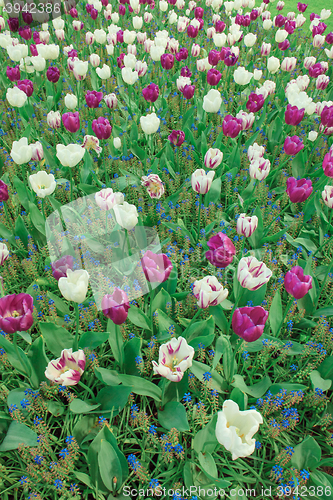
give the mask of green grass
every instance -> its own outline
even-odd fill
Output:
[[[324,34],[326,34],[331,31],[333,31],[333,3],[327,0],[300,0],[304,3],[308,3],[308,7],[304,14],[308,21],[302,26],[308,31],[310,24],[310,13],[314,12],[319,15],[322,9],[332,9],[332,14],[328,19],[324,21],[328,27]],[[282,11],[279,12],[285,15],[289,12],[293,11],[298,14],[297,6],[298,0],[284,0],[285,5]],[[277,0],[272,4],[273,9],[270,9],[275,16],[277,1]]]

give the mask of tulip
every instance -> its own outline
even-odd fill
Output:
[[[222,163],[223,158],[223,154],[219,149],[215,148],[210,148],[206,153],[204,159],[204,163],[206,168],[215,169]]]
[[[221,303],[227,298],[228,294],[228,290],[223,288],[224,287],[220,284],[215,276],[207,276],[202,279],[195,281],[193,287],[193,293],[198,302],[197,303],[199,307],[204,309],[210,306],[215,306]]]
[[[255,94],[257,93],[252,92],[249,96],[248,100],[246,104],[246,108],[247,108],[249,112],[253,112],[254,113],[260,110],[263,106],[265,101],[264,97],[260,94]]]
[[[78,383],[84,371],[86,361],[84,351],[80,349],[76,352],[72,352],[72,348],[62,350],[60,358],[49,362],[45,371],[45,376],[53,382],[65,386],[72,386]]]
[[[252,73],[248,71],[243,67],[238,67],[234,72],[234,80],[237,84],[242,85],[246,85],[249,83],[253,76],[253,73]]]
[[[328,85],[330,80],[329,76],[325,75],[320,75],[317,77],[316,84],[316,89],[319,90],[324,90],[326,89]]]
[[[0,265],[3,265],[6,260],[7,260],[9,256],[9,252],[6,244],[4,243],[0,243]]]
[[[191,81],[189,77],[180,76],[176,81],[177,87],[179,91],[183,92],[185,85],[190,85],[191,83]]]
[[[231,115],[226,115],[224,118],[222,125],[223,133],[225,136],[233,138],[237,137],[237,136],[242,129],[242,120],[236,118]]]
[[[66,146],[61,144],[57,144],[56,148],[57,152],[56,155],[62,165],[66,167],[73,167],[77,165],[82,159],[85,153],[85,149],[80,146],[81,145],[75,144],[70,144]]]
[[[287,155],[295,155],[304,148],[304,145],[301,139],[297,136],[293,136],[291,137],[287,136],[284,143],[284,150]]]
[[[47,124],[53,129],[59,128],[61,124],[61,116],[59,111],[53,112],[55,111],[50,111],[47,116]]]
[[[295,57],[287,57],[282,61],[281,65],[281,69],[284,71],[290,72],[294,70],[296,68],[297,60]]]
[[[152,103],[156,101],[159,95],[159,89],[158,85],[157,85],[153,83],[150,84],[142,90],[142,94],[145,100]]]
[[[58,286],[61,293],[66,300],[75,302],[76,303],[81,303],[85,300],[88,289],[89,275],[87,271],[80,269],[73,271],[71,269],[67,269],[66,273],[66,277],[61,277],[58,282]]]
[[[298,2],[297,6],[297,10],[298,8],[299,12],[304,13],[308,6],[308,4],[303,4],[305,3]]]
[[[118,137],[115,137],[113,141],[113,144],[116,149],[120,149],[122,144],[121,141],[122,140]]]
[[[17,83],[17,87],[27,95],[27,97],[29,97],[33,94],[33,90],[34,90],[33,84],[30,80],[26,79],[24,80],[19,80]]]
[[[329,18],[331,15],[331,10],[329,9],[322,9],[320,15],[321,19],[325,20]]]
[[[333,127],[333,106],[325,106],[322,111],[320,117],[321,115],[321,124],[327,127]]]
[[[207,83],[212,86],[214,86],[218,85],[222,77],[222,74],[216,69],[210,69],[207,73]]]
[[[156,254],[149,250],[146,251],[141,260],[142,268],[146,278],[150,283],[163,283],[168,279],[173,268],[173,266],[170,260],[166,254]]]
[[[235,334],[242,338],[247,342],[253,342],[260,338],[263,333],[264,329],[268,316],[268,312],[260,306],[252,307],[245,307],[237,308],[234,312],[232,319],[232,328]]]
[[[90,108],[98,108],[101,101],[103,97],[103,93],[102,92],[92,91],[87,91],[85,98],[87,105]]]
[[[270,73],[275,74],[279,70],[280,66],[280,60],[277,58],[273,56],[267,60],[267,68]]]
[[[140,122],[142,129],[145,134],[150,135],[156,133],[160,125],[160,120],[157,116],[156,113],[152,113],[145,116],[141,116],[140,118]]]
[[[52,262],[51,261],[52,274],[54,278],[55,278],[58,282],[61,277],[66,278],[67,276],[67,271],[68,269],[72,270],[73,269],[74,261],[73,257],[70,255],[65,255],[65,256],[56,261]]]
[[[271,45],[270,43],[266,43],[264,41],[261,47],[261,55],[264,56],[268,56],[270,53],[271,49]]]
[[[104,63],[102,68],[97,68],[96,71],[97,75],[102,79],[109,79],[111,75],[111,72],[110,67],[105,64]]]
[[[93,120],[92,124],[92,128],[94,132],[98,139],[102,140],[102,139],[106,140],[107,139],[111,136],[112,128],[111,124],[107,118],[100,117],[97,119]]]
[[[333,43],[333,32],[331,32],[327,34],[325,40],[327,44],[332,45]]]
[[[329,152],[324,156],[323,164],[322,165],[324,172],[325,175],[329,177],[333,178],[333,153]]]
[[[257,216],[247,217],[245,213],[241,213],[237,220],[236,230],[238,235],[242,235],[246,237],[250,237],[254,232],[257,228],[258,224],[258,218]]]
[[[6,74],[9,80],[12,82],[20,80],[20,70],[18,65],[14,67],[7,66]]]
[[[182,145],[185,139],[185,134],[183,131],[179,130],[173,130],[171,134],[168,136],[168,140],[174,145],[178,147]]]
[[[268,282],[272,275],[272,271],[268,269],[264,263],[259,261],[255,257],[251,256],[241,258],[237,270],[237,278],[241,286],[249,290],[254,291],[258,289]]]
[[[206,194],[209,190],[211,186],[215,174],[216,173],[211,171],[207,173],[202,169],[198,169],[192,174],[191,178],[191,181],[192,189],[199,194]]]
[[[0,329],[7,334],[11,334],[19,331],[26,331],[30,329],[33,323],[33,298],[31,295],[24,293],[19,293],[18,295],[14,294],[5,296],[0,299]]]
[[[163,69],[169,70],[173,68],[174,64],[174,60],[175,58],[173,54],[168,54],[162,54],[160,59],[161,63]]]
[[[56,182],[53,174],[49,174],[45,171],[40,171],[37,173],[29,176],[29,181],[31,186],[33,190],[37,195],[38,197],[42,198],[53,193],[56,187]]]
[[[318,135],[319,134],[315,131],[310,131],[308,135],[308,141],[309,139],[312,143],[313,142],[317,139]]]
[[[138,214],[136,206],[132,204],[130,204],[125,201],[125,202],[121,204],[117,204],[113,207],[117,223],[123,228],[127,230],[130,230],[134,228],[138,222]]]
[[[296,299],[300,299],[304,297],[312,287],[312,277],[308,275],[304,275],[304,270],[299,266],[295,266],[289,270],[286,274],[284,280],[284,284],[286,291]]]
[[[295,126],[299,124],[302,120],[304,116],[305,110],[304,108],[299,110],[297,106],[291,106],[291,104],[287,104],[287,109],[285,113],[285,120],[286,124]]]
[[[22,107],[25,103],[27,99],[27,96],[25,92],[16,87],[13,88],[8,88],[6,94],[6,98],[10,105],[14,107]]]
[[[126,320],[128,315],[128,311],[130,307],[128,297],[126,293],[122,290],[116,287],[112,294],[107,294],[103,296],[101,304],[103,314],[108,318],[112,320],[114,324],[118,325],[123,324]]]
[[[289,40],[285,40],[284,42],[278,44],[279,49],[283,51],[288,50],[290,48],[290,44]],[[284,69],[283,67],[282,69]]]
[[[79,112],[68,112],[62,115],[62,121],[67,131],[73,133],[77,132],[80,128],[80,123]]]
[[[65,98],[64,99],[65,106],[69,109],[75,109],[78,103],[77,97],[73,94],[66,94]]]
[[[95,194],[95,200],[97,205],[103,210],[108,210],[112,208],[117,204],[121,204],[124,203],[124,196],[122,193],[118,192],[114,193],[112,188],[105,188],[96,193]]]
[[[60,72],[58,68],[54,66],[48,68],[46,74],[48,80],[53,83],[57,83],[60,77]]]
[[[15,163],[19,165],[21,165],[30,161],[32,156],[32,149],[30,145],[28,145],[28,140],[25,136],[18,141],[13,142],[11,151],[10,155]]]
[[[114,109],[117,107],[118,103],[117,97],[116,94],[112,93],[105,96],[104,95],[104,100],[106,104],[109,109]]]
[[[224,233],[220,232],[210,238],[207,244],[210,250],[206,252],[205,256],[210,263],[215,266],[219,268],[225,268],[232,263],[234,256],[236,252],[235,247],[231,240]]]
[[[323,191],[322,192],[322,197],[325,204],[328,208],[333,208],[333,187],[331,186],[326,185]]]
[[[0,201],[7,201],[9,198],[8,190],[8,186],[1,180],[0,181]]]
[[[191,51],[192,58],[193,57],[198,57],[200,53],[200,45],[196,44],[192,44]]]
[[[252,112],[250,113],[246,113],[246,112],[241,110],[241,111],[237,113],[236,118],[237,119],[241,120],[242,124],[242,131],[249,130],[253,125],[255,120],[255,116]]]
[[[220,52],[214,49],[210,51],[208,55],[208,61],[212,66],[216,66],[220,60]]]
[[[219,110],[222,103],[222,100],[221,95],[219,91],[215,89],[211,89],[208,93],[208,94],[204,96],[203,101],[203,107],[204,111],[211,113],[217,113]]]
[[[286,191],[292,203],[299,203],[305,201],[311,194],[313,190],[312,184],[311,180],[301,179],[297,180],[293,177],[287,178],[287,187]]]
[[[145,186],[150,197],[153,198],[159,199],[163,195],[165,190],[164,189],[163,183],[160,178],[157,174],[150,174],[147,176],[142,176],[141,179],[142,180],[141,185]]]
[[[259,425],[263,423],[263,419],[260,413],[255,410],[240,411],[238,404],[231,400],[226,400],[223,405],[223,410],[219,412],[215,432],[216,438],[226,449],[232,453],[232,460],[239,458],[249,457],[255,450],[255,439],[253,439],[253,435],[258,431]]]
[[[251,161],[249,169],[249,174],[252,179],[256,179],[261,181],[267,177],[270,171],[271,164],[269,160],[261,157],[260,158],[256,158]]]
[[[247,153],[249,161],[252,162],[252,161],[263,157],[265,150],[264,146],[260,146],[255,142],[254,141],[253,145],[250,145]]]
[[[185,371],[192,366],[192,362],[195,352],[193,347],[189,346],[183,337],[179,337],[177,338],[173,338],[168,343],[160,345],[158,364],[156,361],[152,361],[154,374],[157,374],[173,382],[179,382],[183,377]]]

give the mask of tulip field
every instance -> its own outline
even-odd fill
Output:
[[[308,0],[309,4],[288,0],[73,0],[0,0],[0,500],[109,500],[142,499],[199,500],[333,499],[333,14],[330,0]]]

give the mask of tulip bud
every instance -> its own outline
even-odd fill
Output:
[[[247,217],[245,213],[243,213],[238,217],[237,221],[236,230],[238,235],[242,235],[246,237],[250,237],[254,232],[257,228],[258,224],[258,218],[257,216]]]
[[[260,306],[251,307],[247,306],[245,307],[237,308],[234,312],[232,318],[232,328],[235,334],[242,338],[247,342],[253,342],[259,339],[263,333],[266,322],[268,318],[268,312]]]
[[[284,284],[286,291],[296,299],[300,299],[304,297],[312,287],[312,277],[308,275],[304,275],[304,270],[299,266],[295,266],[287,272],[284,279]]]
[[[220,150],[216,148],[217,149],[210,148],[206,153],[204,159],[204,163],[206,168],[215,169],[222,163],[223,158],[223,154]]]
[[[192,189],[198,193],[199,194],[206,194],[209,190],[211,186],[215,174],[216,173],[211,171],[206,174],[204,170],[202,169],[198,169],[192,174],[191,179],[191,181]]]
[[[272,275],[272,271],[268,269],[264,263],[259,261],[255,257],[251,256],[241,258],[237,270],[237,278],[241,286],[250,290],[255,291],[268,282]]]
[[[60,127],[61,123],[61,116],[59,111],[53,112],[55,111],[50,111],[47,116],[47,122],[48,126],[52,128],[52,129],[56,129]]]

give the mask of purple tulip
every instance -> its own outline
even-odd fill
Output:
[[[237,63],[238,59],[238,55],[237,55],[229,50],[230,51],[227,51],[224,57],[224,62],[227,67],[231,67],[235,65]]]
[[[1,179],[0,181],[0,201],[6,201],[9,199],[8,188],[7,184],[5,184]]]
[[[57,83],[60,77],[60,72],[58,68],[54,66],[52,66],[48,68],[46,74],[48,80],[53,83]]]
[[[264,96],[261,94],[257,94],[253,92],[249,95],[249,97],[246,106],[247,110],[254,113],[258,111],[263,107],[265,100]]]
[[[98,10],[94,8],[93,8],[90,13],[90,17],[94,20],[96,20],[98,16]]]
[[[210,238],[207,244],[210,250],[206,252],[205,256],[210,263],[219,268],[225,268],[231,263],[236,252],[235,246],[227,235],[221,232],[217,233],[217,234]]]
[[[175,56],[178,62],[182,60],[186,60],[188,57],[188,50],[185,48],[181,48],[176,54]]]
[[[324,74],[326,71],[324,67],[322,66],[320,62],[319,62],[310,67],[308,71],[309,71],[309,76],[313,78],[316,78],[322,74]]]
[[[304,108],[300,110],[297,106],[293,106],[290,104],[288,104],[287,107],[285,114],[285,120],[286,124],[295,126],[299,124],[302,120],[304,116],[305,110]]]
[[[16,85],[19,89],[26,93],[27,97],[30,97],[33,93],[34,89],[33,84],[31,80],[26,79],[24,80],[19,80]]]
[[[297,10],[298,8],[299,12],[304,13],[308,6],[309,5],[304,3],[298,2],[297,6]]]
[[[192,73],[188,67],[189,66],[185,66],[181,68],[181,73],[179,74],[183,77],[186,77],[191,78],[192,74]]]
[[[311,194],[313,190],[312,184],[311,180],[303,179],[296,180],[293,176],[287,179],[287,187],[286,191],[292,203],[299,203],[305,201]]]
[[[187,35],[191,38],[196,38],[197,34],[198,36],[199,27],[196,27],[190,24],[187,28]]]
[[[287,155],[295,155],[304,148],[304,145],[301,139],[297,136],[287,136],[284,143],[284,150]]]
[[[322,125],[331,128],[329,127],[333,127],[333,106],[325,106],[321,114],[321,121]]]
[[[70,58],[73,58],[78,57],[78,52],[74,49],[73,49],[69,51],[67,55],[69,59]]]
[[[161,57],[161,64],[163,68],[163,69],[170,70],[174,65],[174,60],[175,58],[173,54],[172,54],[166,53],[168,54],[163,54]]]
[[[93,91],[87,91],[85,98],[87,105],[90,108],[98,108],[100,103],[102,100],[103,96],[103,92]]]
[[[279,28],[282,28],[280,27],[284,26],[284,25],[286,21],[286,19],[282,14],[278,14],[280,15],[276,16],[275,21],[275,26]]]
[[[331,32],[327,34],[325,39],[326,43],[330,45],[333,44],[333,32]]]
[[[159,89],[158,85],[157,85],[153,83],[150,84],[142,90],[142,94],[145,100],[152,103],[156,101],[159,96]]]
[[[9,80],[12,82],[20,80],[20,70],[18,65],[14,67],[7,66],[6,74]]]
[[[33,298],[31,295],[24,293],[17,294],[19,295],[13,294],[0,298],[0,327],[5,333],[10,334],[19,331],[26,331],[33,325]]]
[[[68,112],[62,115],[62,121],[67,131],[73,133],[77,132],[80,128],[80,121],[79,112]]]
[[[231,115],[226,115],[224,118],[222,125],[223,132],[225,136],[233,138],[237,137],[240,132],[242,129],[242,120],[236,118]]]
[[[119,69],[121,69],[125,67],[124,60],[125,55],[126,54],[122,53],[117,57],[117,64]]]
[[[19,27],[19,19],[14,17],[15,18],[9,18],[7,21],[9,29],[12,32],[17,32]]]
[[[333,154],[330,152],[329,152],[325,155],[322,166],[324,171],[324,174],[329,177],[333,178]]]
[[[112,128],[112,127],[108,119],[102,117],[98,117],[100,118],[93,120],[92,124],[92,128],[94,132],[98,139],[102,140],[103,139],[107,139],[111,136]]]
[[[142,256],[141,262],[142,268],[146,278],[150,283],[160,283],[164,282],[168,279],[173,268],[172,263],[165,253],[156,254],[149,250]]]
[[[124,16],[126,13],[126,9],[125,5],[120,4],[119,7],[118,11],[120,16]]]
[[[318,14],[312,13],[310,15],[310,19],[311,23],[314,19],[320,19],[320,16]]]
[[[215,25],[216,34],[217,33],[221,33],[225,30],[226,26],[226,25],[223,21],[219,20],[218,20]]]
[[[168,136],[168,140],[174,145],[178,147],[182,145],[185,139],[185,134],[183,131],[179,130],[173,130],[171,134]]]
[[[119,30],[117,33],[116,38],[117,36],[117,42],[119,43],[123,43],[123,30]]]
[[[288,19],[285,23],[284,29],[290,34],[293,34],[296,28],[296,24],[295,21],[289,20]]]
[[[91,4],[87,4],[86,7],[86,11],[89,15],[91,12],[91,10],[95,7]]]
[[[195,86],[193,85],[185,85],[182,92],[185,99],[192,99],[194,95],[195,90]]]
[[[69,12],[69,14],[70,14],[72,18],[78,18],[78,12],[76,8],[71,8]]]
[[[257,9],[253,9],[250,14],[250,17],[251,21],[255,21],[259,16],[260,14],[258,10]]]
[[[253,342],[260,338],[263,333],[266,321],[268,317],[268,313],[263,307],[259,306],[251,307],[247,306],[245,307],[238,308],[233,312],[232,323],[232,328],[235,334],[243,339],[247,342]]]
[[[322,35],[327,28],[327,25],[325,23],[321,22],[316,26],[313,27],[312,34],[313,37],[317,35],[317,34]]]
[[[194,13],[196,19],[202,19],[204,14],[204,9],[201,7],[196,7]]]
[[[304,297],[312,287],[312,277],[309,275],[304,275],[304,270],[299,266],[295,266],[287,272],[284,279],[284,284],[286,291],[296,299],[300,299]]]
[[[278,44],[278,48],[283,51],[288,50],[290,46],[290,43],[288,39],[287,39],[282,42]]]
[[[251,21],[251,19],[249,15],[248,14],[244,16],[243,17],[243,25],[244,27],[248,27],[250,25]]]
[[[215,66],[217,65],[220,60],[220,52],[217,50],[214,49],[210,51],[208,55],[208,61],[210,65]]]
[[[213,68],[207,72],[207,82],[209,85],[214,86],[218,85],[221,79],[222,75],[217,69]]]
[[[106,294],[102,299],[101,305],[103,314],[110,319],[117,325],[123,324],[127,320],[128,310],[130,308],[129,301],[127,294],[122,290],[116,287],[112,294]]]
[[[51,261],[52,273],[53,276],[58,282],[61,277],[67,277],[67,270],[69,269],[73,270],[74,258],[70,255],[65,255],[65,256],[56,261],[52,262]]]
[[[30,40],[32,36],[32,32],[29,26],[20,26],[18,32],[19,30],[19,34],[25,41]]]
[[[237,14],[235,18],[235,24],[237,24],[241,26],[243,25],[243,16],[241,14]]]
[[[29,25],[32,23],[33,19],[32,14],[29,12],[22,12],[22,17],[24,22]]]

